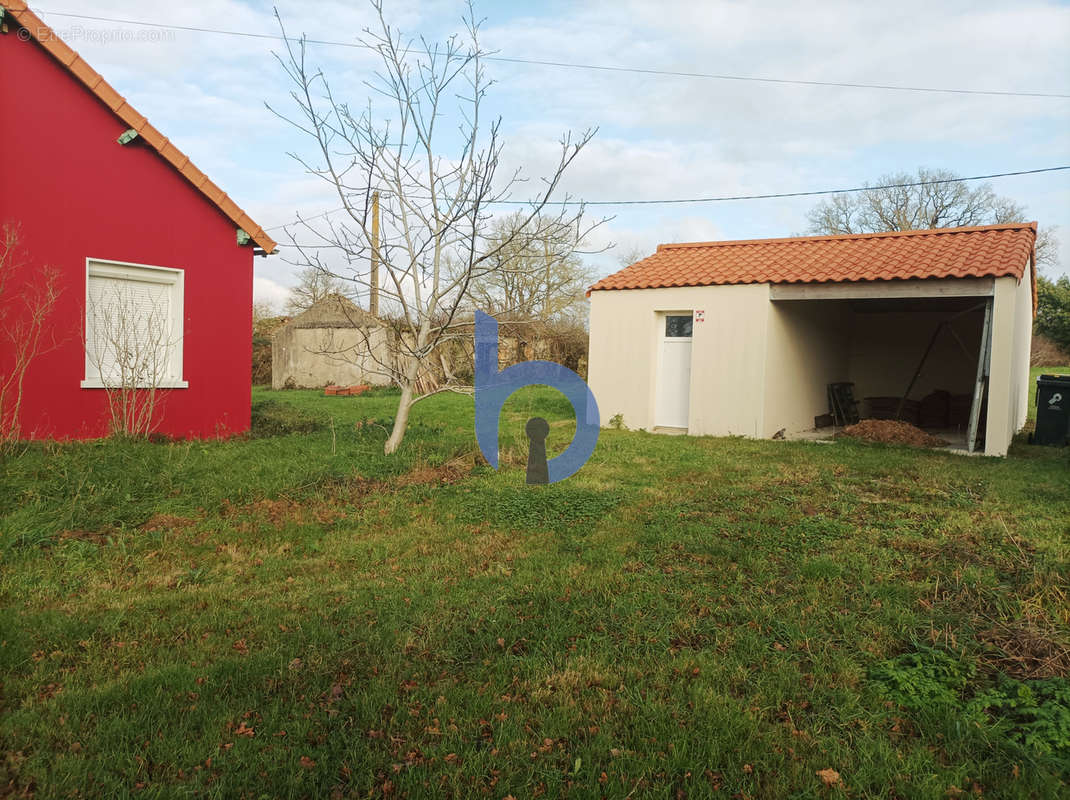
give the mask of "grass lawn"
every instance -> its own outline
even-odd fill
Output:
[[[559,485],[525,486],[523,422],[535,412],[552,420],[551,451],[563,447],[573,430],[567,400],[548,390],[525,390],[504,409],[503,469],[495,474],[477,458],[469,398],[442,394],[420,403],[400,454],[381,455],[395,396],[383,390],[355,399],[255,390],[253,436],[229,442],[103,442],[33,446],[0,462],[0,797],[241,797],[906,798],[1066,796],[1070,762],[1070,452],[1018,444],[1005,460],[839,441],[833,444],[679,437],[607,429],[587,467]]]

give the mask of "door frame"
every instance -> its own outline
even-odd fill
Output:
[[[688,418],[687,423],[683,427],[686,431],[690,429],[691,394],[694,352],[694,309],[659,309],[655,311],[656,355],[656,362],[654,375],[651,429],[658,427],[667,427],[678,428],[682,426],[662,426],[658,424],[659,406],[658,399],[663,367],[664,346],[666,341],[672,341],[677,342],[686,341],[691,345],[687,392]],[[672,337],[666,336],[666,324],[665,319],[671,316],[689,316],[692,321],[692,335],[688,337]]]

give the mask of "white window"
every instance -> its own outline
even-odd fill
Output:
[[[184,388],[188,385],[183,379],[182,347],[183,327],[183,270],[89,259],[87,263],[85,346],[86,355],[84,388]]]
[[[690,314],[665,314],[665,338],[688,338],[692,337],[693,329],[693,316]]]

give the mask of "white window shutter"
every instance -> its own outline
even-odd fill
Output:
[[[131,265],[112,265],[107,262],[90,262],[87,280],[86,339],[86,381],[113,386],[158,387],[181,383],[181,272],[156,268],[138,268]]]

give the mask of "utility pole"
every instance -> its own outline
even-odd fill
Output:
[[[548,235],[543,241],[544,256],[545,260],[546,280],[544,303],[544,321],[548,321],[550,316],[551,296],[551,263]]]
[[[372,226],[371,230],[370,283],[369,313],[374,317],[378,317],[379,313],[379,194],[376,190],[372,195]]]

